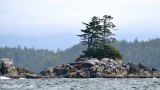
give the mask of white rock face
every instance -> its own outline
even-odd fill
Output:
[[[6,66],[10,66],[14,67],[13,64],[13,60],[11,59],[4,58],[2,59],[1,60],[2,64],[3,62],[3,66],[8,67]]]
[[[117,63],[118,62],[112,59],[104,58],[99,61],[106,65],[109,65],[116,66],[116,67],[120,65]]]
[[[1,67],[1,73],[2,75],[6,74],[10,75],[15,76],[18,74],[14,65],[13,64],[13,60],[12,59],[2,58],[4,59],[0,59],[1,65],[0,69]]]
[[[83,62],[86,63],[93,65],[97,65],[100,61],[96,58],[92,58]]]

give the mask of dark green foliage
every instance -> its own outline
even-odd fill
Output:
[[[87,49],[96,49],[100,48],[101,49],[105,47],[105,46],[110,44],[111,42],[115,40],[116,39],[112,36],[114,35],[111,31],[112,29],[113,31],[116,26],[109,20],[111,20],[114,18],[109,15],[104,15],[102,19],[96,16],[95,16],[91,18],[91,22],[87,23],[83,23],[86,27],[86,29],[83,29],[81,30],[82,34],[80,35],[76,35],[79,36],[81,38],[81,42],[83,45],[87,45]]]
[[[112,36],[114,35],[110,30],[116,27],[115,26],[112,22],[109,21],[114,18],[108,15],[104,15],[102,19],[98,17],[94,16],[88,24],[87,23],[83,23],[86,27],[86,29],[82,30],[81,29],[82,35],[77,35],[82,38],[80,39],[83,41],[81,41],[83,45],[87,45],[87,50],[83,52],[84,54],[85,55],[81,55],[76,61],[80,58],[87,57],[91,57],[101,59],[101,58],[105,58],[118,59],[123,60],[122,56],[119,51],[115,49],[110,45],[112,41],[113,43],[114,38]]]
[[[98,17],[94,16],[91,21],[91,23],[90,21],[87,25],[87,23],[83,23],[86,27],[86,29],[82,29],[82,31],[81,29],[82,35],[76,35],[82,38],[81,39],[82,41],[80,42],[84,45],[87,45],[87,49],[94,48],[96,49],[98,46],[99,43],[100,45],[100,41],[102,33],[101,31],[102,27],[100,24],[101,21],[100,20]]]
[[[95,50],[93,49],[87,49],[89,50],[82,52],[86,54],[80,56],[77,60],[80,58],[91,57],[89,58],[93,57],[91,58],[96,58],[101,59],[105,57],[116,60],[122,60],[123,58],[119,51],[117,50],[112,46],[108,46],[110,45],[106,46],[105,45],[104,49],[100,49],[100,48]]]

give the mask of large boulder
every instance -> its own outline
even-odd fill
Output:
[[[27,77],[25,78],[29,77],[33,77],[38,76],[36,73],[32,72],[25,68],[20,67],[16,67],[16,68],[18,75],[18,76],[23,77]]]
[[[102,64],[107,65],[111,65],[115,67],[116,67],[116,68],[121,66],[121,64],[120,64],[116,61],[112,59],[104,58],[100,60]]]
[[[82,65],[85,67],[90,67],[96,65],[100,64],[99,63],[99,60],[95,58],[92,58],[88,60],[82,62]]]
[[[155,77],[160,77],[160,72],[156,71],[152,71],[152,76]]]
[[[47,76],[54,77],[56,76],[53,74],[53,69],[54,68],[50,67],[41,72],[42,77],[43,76]]]
[[[13,60],[12,59],[2,58],[4,59],[0,59],[1,65],[1,74],[3,75],[7,74],[8,75],[15,76],[19,74],[17,72],[15,66],[13,66]]]

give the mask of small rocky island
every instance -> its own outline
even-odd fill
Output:
[[[160,72],[153,68],[154,69],[149,69],[141,64],[137,65],[133,64],[134,63],[129,62],[126,64],[121,61],[116,61],[112,59],[104,58],[100,60],[99,60],[95,58],[80,58],[82,59],[77,62],[74,62],[69,64],[65,64],[60,66],[52,67],[48,68],[41,72],[41,75],[46,76],[52,77],[55,78],[145,78],[160,77]]]
[[[78,35],[81,39],[82,44],[86,45],[87,49],[83,52],[83,54],[79,56],[80,57],[75,60],[75,62],[67,64],[62,64],[64,65],[54,67],[50,67],[41,72],[40,73],[39,75],[33,72],[31,72],[25,68],[15,67],[13,64],[13,60],[9,59],[1,59],[0,62],[0,75],[15,78],[49,78],[99,78],[150,78],[155,77],[159,78],[160,76],[160,72],[159,72],[154,68],[150,69],[141,64],[136,65],[132,62],[124,63],[123,58],[123,57],[119,51],[117,50],[111,45],[114,40],[115,42],[114,34],[110,31],[112,30],[116,27],[110,20],[114,19],[113,18],[112,16],[108,15],[104,15],[102,19],[96,16],[92,17],[91,21],[88,23],[82,23],[85,25],[86,29],[81,30],[82,34]]]
[[[79,61],[67,64],[62,64],[64,65],[54,67],[50,67],[46,69],[39,74],[37,74],[28,70],[25,68],[19,67],[15,67],[13,64],[13,60],[11,59],[3,58],[5,59],[0,59],[0,76],[3,76],[13,78],[30,78],[34,79],[43,78],[151,78],[155,77],[159,78],[160,76],[160,72],[158,72],[155,68],[149,69],[141,64],[137,65],[133,64],[134,63],[129,62],[126,64],[119,60],[116,61],[112,59],[104,58],[99,60],[95,58],[81,58]]]

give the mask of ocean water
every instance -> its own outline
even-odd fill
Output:
[[[160,90],[160,79],[154,78],[92,78],[84,79],[80,78],[76,79],[70,78],[53,78],[51,79],[0,79],[0,90]]]

